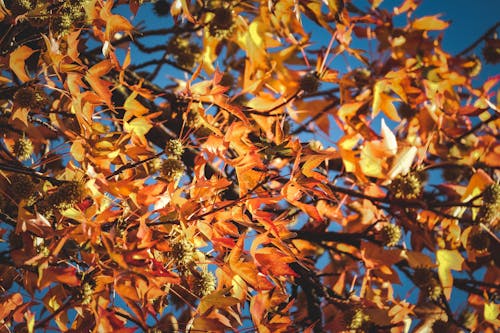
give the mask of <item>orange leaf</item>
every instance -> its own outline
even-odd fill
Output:
[[[29,75],[26,73],[25,64],[26,59],[30,57],[35,51],[27,46],[24,45],[19,47],[14,51],[10,54],[9,61],[9,66],[14,72],[21,81],[24,82],[29,81],[30,79]]]
[[[297,273],[287,264],[295,261],[295,259],[284,254],[275,248],[269,247],[265,247],[257,250],[255,254],[255,258],[260,265],[264,268],[264,273],[268,273],[273,276],[298,276]]]
[[[401,120],[399,116],[396,108],[392,102],[400,101],[400,99],[391,96],[387,93],[385,91],[388,87],[386,83],[382,81],[378,81],[375,85],[373,93],[372,118],[375,118],[378,114],[381,109],[386,116],[392,120],[397,121]]]
[[[449,25],[449,23],[440,19],[439,18],[440,15],[436,15],[432,16],[428,16],[417,19],[413,22],[411,26],[413,28],[417,30],[442,30],[446,29]]]
[[[43,270],[43,274],[40,281],[40,288],[44,288],[49,285],[55,281],[74,287],[80,286],[80,280],[77,274],[77,269],[71,266],[66,267],[49,267]]]
[[[23,298],[21,294],[20,293],[16,293],[5,297],[3,297],[3,299],[0,305],[0,321],[4,321],[2,320],[7,317],[10,313],[23,303]]]
[[[89,84],[92,88],[97,94],[108,106],[112,107],[111,96],[111,92],[109,87],[113,84],[100,78],[109,72],[113,66],[110,60],[104,60],[91,67],[88,71],[85,78]]]

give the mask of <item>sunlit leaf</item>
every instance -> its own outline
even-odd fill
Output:
[[[464,258],[461,255],[457,250],[447,250],[441,249],[436,252],[436,259],[438,266],[438,273],[441,283],[443,287],[443,292],[447,299],[450,299],[453,286],[453,278],[451,270],[460,271],[463,269]]]
[[[440,15],[435,15],[433,16],[428,16],[417,19],[411,24],[412,28],[419,30],[442,30],[446,29],[449,25],[449,23],[440,19],[439,18]]]

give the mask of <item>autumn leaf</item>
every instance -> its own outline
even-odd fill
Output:
[[[25,45],[19,47],[9,55],[9,66],[17,76],[21,82],[26,82],[30,80],[30,77],[26,71],[25,65],[25,61],[36,51]]]
[[[485,303],[484,308],[484,316],[485,320],[493,324],[495,328],[499,328],[500,326],[500,317],[499,319],[500,313],[500,306],[499,304],[491,303],[487,302],[489,303]]]
[[[198,307],[198,311],[203,314],[209,310],[214,309],[222,309],[233,306],[240,303],[240,300],[234,297],[228,296],[227,295],[231,288],[227,288],[225,289],[219,290],[208,295],[202,298]]]
[[[393,103],[401,100],[392,96],[384,91],[388,88],[387,83],[380,81],[375,84],[373,93],[374,97],[373,96],[372,113],[372,118],[375,118],[382,109],[383,113],[390,119],[394,121],[401,121],[396,108]]]
[[[436,252],[436,259],[438,266],[438,274],[443,288],[443,292],[447,299],[450,299],[453,286],[453,278],[451,270],[460,271],[463,269],[464,258],[461,255],[457,250],[447,250],[441,249]]]
[[[442,30],[446,29],[449,25],[449,23],[440,19],[439,18],[440,15],[436,15],[432,16],[428,16],[417,19],[413,21],[411,25],[413,29],[420,30]]]

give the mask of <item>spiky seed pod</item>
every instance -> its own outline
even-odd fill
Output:
[[[213,10],[214,15],[212,19],[209,24],[209,31],[210,35],[217,37],[224,38],[230,33],[234,23],[233,14],[232,10],[229,8],[221,7]]]
[[[200,57],[201,51],[200,47],[198,45],[194,44],[189,44],[187,50],[185,50],[184,54],[177,56],[176,59],[177,63],[183,68],[188,69],[192,69],[198,61]]]
[[[36,186],[33,181],[33,180],[30,176],[22,174],[14,174],[9,177],[10,184],[10,188],[14,196],[19,199],[27,199],[31,197],[34,193]]]
[[[29,158],[33,153],[34,149],[32,141],[28,138],[24,137],[21,137],[16,141],[12,147],[12,150],[14,154],[20,161],[24,161],[29,159]]]
[[[494,224],[495,220],[499,218],[500,211],[499,213],[498,206],[491,204],[483,204],[480,208],[475,221],[477,223],[490,224]]]
[[[81,294],[80,296],[82,300],[81,303],[82,305],[86,305],[90,304],[92,300],[92,296],[94,292],[94,287],[92,283],[88,282],[84,282],[82,285],[81,290]]]
[[[15,93],[13,99],[15,104],[21,107],[30,107],[33,102],[35,94],[35,90],[31,87],[20,87]]]
[[[484,191],[482,196],[483,198],[483,202],[485,203],[499,205],[500,207],[500,184],[494,183],[495,184],[490,184]]]
[[[484,58],[488,64],[496,64],[500,62],[500,40],[496,38],[490,38],[486,39],[485,45],[482,51]]]
[[[384,245],[389,247],[397,245],[399,241],[401,238],[401,229],[397,225],[391,224],[385,224],[382,228],[380,234]]]
[[[372,74],[370,70],[366,68],[358,68],[353,71],[352,74],[355,81],[358,86],[363,86],[369,83]]]
[[[182,240],[177,241],[172,244],[172,249],[169,255],[174,261],[179,271],[183,274],[189,272],[189,267],[194,261],[195,247],[188,241],[184,239],[180,239]]]
[[[36,15],[28,15],[27,20],[32,27],[38,28],[48,26],[50,22],[50,17],[52,16],[47,9],[48,8],[41,3],[38,3],[36,8],[35,9]]]
[[[41,200],[36,203],[36,209],[38,213],[39,213],[47,219],[50,219],[54,214],[54,207],[52,203],[50,201],[50,195],[49,198],[46,198]]]
[[[404,175],[399,175],[393,180],[389,186],[389,189],[393,196],[398,199],[405,199],[407,200],[416,199],[421,196],[422,192],[422,175],[419,173],[411,172]]]
[[[429,299],[433,301],[437,301],[439,300],[441,296],[443,291],[441,286],[437,280],[435,279],[432,280],[433,283],[428,286],[427,287],[424,291],[425,291],[426,295]]]
[[[161,171],[162,177],[166,179],[168,181],[177,181],[183,174],[185,170],[185,167],[183,163],[179,159],[175,158],[169,158],[165,160],[164,160],[162,164]]]
[[[189,128],[196,129],[197,129],[203,126],[204,125],[204,121],[198,112],[196,111],[190,110],[186,115],[186,124]]]
[[[449,323],[442,320],[437,320],[433,323],[432,328],[432,332],[441,333],[443,333],[448,332],[448,327],[449,329],[450,325]]]
[[[51,30],[54,34],[59,35],[64,35],[68,33],[71,29],[72,27],[74,22],[72,18],[69,14],[65,13],[61,15],[52,20],[51,25]]]
[[[180,158],[184,152],[184,148],[182,142],[178,139],[171,139],[173,140],[168,140],[166,144],[165,151],[171,158]]]
[[[158,1],[154,2],[154,10],[156,14],[157,15],[161,17],[163,16],[167,16],[170,12],[170,6],[171,6],[169,2],[165,0],[156,0]]]
[[[10,8],[13,14],[17,16],[25,13],[35,8],[36,4],[36,0],[14,0],[11,5]]]
[[[317,72],[313,71],[314,72],[309,72],[304,75],[300,78],[299,84],[299,88],[305,92],[308,93],[313,93],[317,91],[318,90],[321,83],[319,79],[319,76]]]
[[[84,188],[82,183],[77,181],[69,181],[71,182],[66,182],[59,186],[57,190],[49,196],[49,201],[55,209],[62,210],[68,209],[72,207],[76,204],[81,201],[84,196]]]
[[[470,233],[467,240],[467,244],[470,248],[480,252],[486,251],[489,248],[490,244],[490,238],[489,234],[485,231],[481,230],[475,230]]]
[[[350,309],[344,313],[344,323],[346,328],[350,330],[360,331],[364,328],[366,324],[369,320],[369,316],[364,312],[362,308],[354,306]]]
[[[195,277],[195,279],[193,287],[193,292],[196,296],[201,297],[203,297],[213,292],[216,288],[216,284],[217,284],[215,276],[210,272],[204,271],[203,271],[199,273],[200,277]]]
[[[482,223],[490,225],[490,227],[496,228],[498,224],[497,221],[500,217],[500,184],[490,184],[484,191],[483,194],[483,204],[480,209],[477,215],[476,219],[476,223]]]
[[[424,267],[420,267],[415,269],[414,273],[413,278],[414,283],[425,293],[426,297],[433,301],[437,301],[441,297],[442,291],[441,285],[437,279],[434,271],[428,268]]]
[[[163,161],[163,160],[159,158],[155,158],[155,159],[150,160],[147,165],[147,166],[149,173],[154,173],[160,171],[162,167]]]
[[[189,69],[193,68],[199,57],[200,57],[201,51],[200,47],[194,43],[190,43],[188,39],[184,38],[181,36],[177,36],[169,41],[166,49],[169,53],[174,59],[178,65],[184,68]]]
[[[13,97],[15,105],[16,103],[20,107],[24,107],[28,108],[39,109],[45,106],[48,102],[48,98],[47,96],[41,87],[25,86],[27,87],[22,87],[17,90]]]
[[[414,270],[413,279],[414,283],[419,287],[422,287],[427,285],[430,284],[432,279],[435,279],[435,273],[431,269],[424,267],[418,267]]]

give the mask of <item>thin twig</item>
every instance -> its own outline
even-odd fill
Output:
[[[164,150],[150,157],[140,161],[132,163],[125,164],[108,176],[105,178],[108,180],[117,175],[128,169],[131,169],[148,162],[164,154]]]
[[[495,31],[500,25],[500,21],[498,21],[482,35],[475,41],[469,46],[467,47],[455,56],[460,57],[466,54],[471,51],[479,45],[482,41],[495,32]]]

